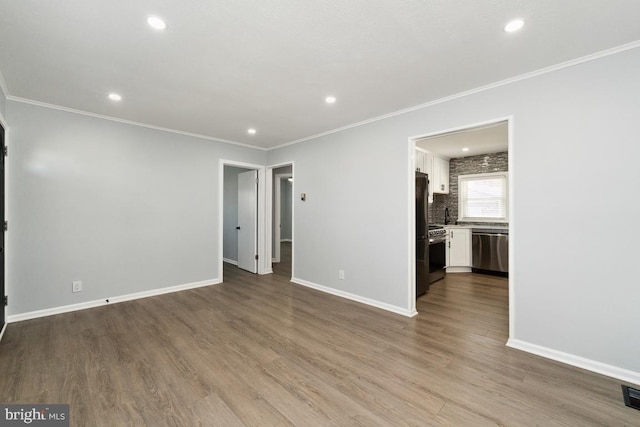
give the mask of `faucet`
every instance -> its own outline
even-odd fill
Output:
[[[445,208],[444,217],[444,223],[446,226],[449,222],[449,218],[450,216],[449,212],[448,207]]]

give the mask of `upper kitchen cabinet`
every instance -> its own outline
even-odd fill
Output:
[[[432,182],[432,192],[435,194],[449,194],[449,160],[439,157],[433,156],[433,163],[432,174],[430,175],[430,179]]]
[[[416,148],[415,153],[415,167],[417,172],[427,173],[426,170],[426,160],[427,152]]]
[[[429,178],[429,189],[430,201],[432,201],[432,194],[449,194],[449,160],[435,156],[431,153],[416,147],[415,154],[416,171],[428,174]]]

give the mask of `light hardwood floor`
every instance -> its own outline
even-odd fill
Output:
[[[640,425],[640,412],[623,406],[619,381],[564,365],[506,347],[508,314],[506,279],[470,274],[452,274],[433,285],[429,293],[418,300],[419,316],[410,319],[289,283],[289,266],[285,260],[270,276],[256,276],[225,264],[223,284],[72,313],[10,324],[0,347],[0,401],[4,403],[70,403],[73,426],[195,426],[277,426],[354,425],[371,426],[408,425],[607,426]]]

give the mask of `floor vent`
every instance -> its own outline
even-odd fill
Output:
[[[622,384],[622,388],[625,405],[635,409],[640,410],[640,390],[636,389],[623,385]]]

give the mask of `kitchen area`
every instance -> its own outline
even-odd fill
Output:
[[[509,245],[508,180],[508,121],[494,123],[416,140],[416,275],[416,298],[427,293],[431,284],[445,278],[447,274],[470,273],[507,277],[509,268],[508,249]]]

